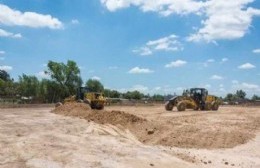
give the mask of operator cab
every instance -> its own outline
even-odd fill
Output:
[[[76,98],[78,100],[84,100],[85,93],[89,92],[89,88],[85,87],[80,87],[77,89],[77,93]]]
[[[190,91],[191,98],[192,96],[194,99],[195,100],[199,103],[203,103],[204,104],[206,100],[208,93],[208,91],[204,88],[191,88]]]

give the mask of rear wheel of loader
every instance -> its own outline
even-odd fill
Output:
[[[185,111],[186,109],[186,104],[183,102],[179,102],[177,105],[178,112],[179,111]]]
[[[212,108],[212,107],[211,103],[206,102],[205,105],[204,110],[211,110]]]
[[[212,109],[213,111],[217,111],[219,107],[219,104],[215,102],[213,102],[212,105]]]
[[[165,106],[165,109],[168,111],[172,111],[173,107],[174,107],[172,103],[168,102]]]
[[[92,109],[96,109],[96,104],[94,103],[90,103],[91,110]]]
[[[198,111],[199,109],[199,107],[197,106],[193,108],[193,110]]]
[[[105,109],[104,108],[104,105],[96,105],[96,109],[101,110]]]

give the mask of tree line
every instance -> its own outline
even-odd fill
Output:
[[[43,79],[39,80],[36,76],[23,74],[19,76],[18,81],[14,81],[6,71],[0,70],[0,97],[22,100],[28,100],[33,101],[39,103],[52,103],[59,102],[72,95],[75,95],[78,87],[83,86],[87,86],[91,91],[96,92],[103,92],[106,97],[114,98],[133,99],[138,100],[143,99],[147,99],[157,101],[164,101],[166,97],[171,97],[171,95],[166,95],[168,96],[157,94],[151,95],[142,93],[138,91],[129,91],[125,93],[122,93],[116,90],[105,89],[103,85],[100,81],[93,79],[86,80],[85,85],[80,75],[80,69],[76,63],[72,60],[68,60],[66,64],[59,62],[49,61],[47,65],[47,69],[44,73],[49,76],[49,79]],[[222,100],[229,101],[246,100],[246,94],[243,90],[239,90],[234,94],[230,93]],[[254,95],[251,100],[259,100],[260,96]]]
[[[66,64],[59,62],[49,61],[47,65],[47,69],[44,73],[49,76],[50,79],[43,79],[39,80],[36,76],[23,74],[18,77],[18,81],[14,81],[6,71],[0,69],[0,98],[24,100],[25,101],[41,103],[52,103],[59,102],[70,96],[75,95],[78,87],[83,86],[83,85],[88,87],[90,91],[97,92],[103,92],[106,97],[115,98],[134,99],[151,98],[151,97],[158,101],[163,101],[165,96],[159,95],[153,95],[155,96],[146,95],[138,91],[129,91],[125,93],[121,93],[115,90],[105,89],[103,85],[99,80],[91,79],[87,80],[85,84],[83,84],[83,81],[80,75],[80,70],[77,64],[73,60],[68,60]]]
[[[246,92],[242,90],[237,90],[236,93],[232,94],[234,93],[228,93],[224,99],[223,100],[228,102],[232,102],[243,101],[250,100],[246,98]],[[253,95],[251,99],[253,101],[260,100],[260,96],[254,95]]]

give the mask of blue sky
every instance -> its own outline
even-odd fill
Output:
[[[137,0],[18,0],[0,0],[0,68],[7,70],[15,80],[23,73],[33,75],[42,78],[47,77],[43,73],[46,63],[50,60],[65,62],[69,59],[76,61],[81,68],[81,74],[84,81],[90,78],[98,79],[108,88],[122,91],[137,90],[147,93],[159,93],[163,94],[174,93],[181,93],[183,89],[193,87],[206,87],[211,93],[221,96],[239,89],[247,91],[249,97],[255,94],[260,94],[260,2],[252,0],[239,0],[235,1],[217,0],[200,1],[190,0],[159,0],[155,1]]]

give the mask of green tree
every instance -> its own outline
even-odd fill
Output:
[[[245,99],[246,95],[246,92],[242,90],[237,90],[235,96],[236,94],[237,98],[241,99]]]
[[[159,94],[156,94],[152,96],[152,99],[155,101],[164,101],[164,96]]]
[[[254,95],[253,95],[251,99],[251,100],[256,101],[256,100],[260,100],[260,96]]]
[[[102,83],[98,80],[93,79],[89,79],[86,83],[86,87],[88,87],[91,92],[104,92],[104,87]]]
[[[18,87],[18,83],[17,83],[12,80],[11,79],[9,74],[4,70],[0,70],[0,95],[6,97],[14,97],[16,96],[18,92],[17,93]]]
[[[7,81],[11,80],[10,79],[10,75],[4,70],[1,70],[0,68],[0,80]]]
[[[0,80],[0,95],[5,97],[8,96],[6,97],[14,96],[16,93],[17,88],[15,87],[16,85],[12,82],[14,81],[9,80],[11,81],[5,81],[1,79]]]
[[[46,80],[42,80],[40,88],[40,90],[44,95],[45,96],[41,98],[46,102],[53,103],[62,101],[63,97],[61,95],[63,94],[63,90],[60,86],[59,84],[54,81],[45,79]]]
[[[28,76],[24,74],[21,76],[19,76],[19,92],[21,96],[31,97],[30,96],[36,97],[38,92],[39,81],[38,81],[37,77],[33,76]]]
[[[123,95],[124,98],[128,99],[132,99],[139,100],[143,98],[144,96],[144,94],[138,91],[130,91],[132,92],[129,91],[124,94]]]
[[[47,67],[48,65],[48,69],[45,73],[49,74],[51,78],[55,83],[59,85],[59,87],[55,89],[56,96],[61,97],[59,98],[63,99],[68,96],[76,94],[76,91],[78,87],[82,85],[82,80],[80,76],[80,70],[76,63],[73,61],[69,60],[68,59],[67,64],[55,62],[53,61],[49,61]],[[59,92],[59,93],[56,92],[60,91]]]
[[[105,89],[104,90],[104,94],[106,97],[115,98],[119,98],[121,94],[121,93],[115,90]]]
[[[230,101],[228,102],[233,101],[234,101],[235,97],[236,96],[231,93],[228,93],[225,98],[225,101]]]

